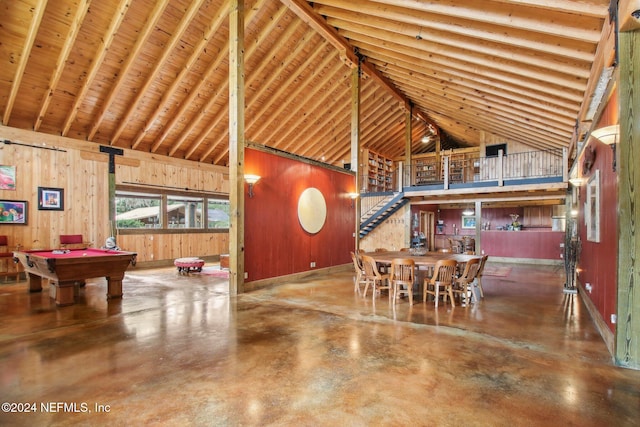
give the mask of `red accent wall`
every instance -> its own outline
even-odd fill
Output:
[[[618,214],[617,210],[618,188],[618,175],[613,170],[613,152],[610,147],[590,137],[588,145],[595,148],[595,162],[588,173],[583,170],[581,157],[577,160],[579,176],[584,180],[580,188],[578,201],[579,215],[577,219],[578,231],[581,243],[581,250],[578,262],[579,281],[583,288],[588,282],[591,286],[591,292],[585,292],[583,296],[590,298],[599,313],[612,332],[615,332],[615,325],[611,321],[611,314],[616,314],[617,294],[618,230]],[[594,174],[596,170],[600,170],[600,242],[591,242],[587,240],[584,212],[586,197],[586,187],[588,179]],[[615,92],[609,100],[597,127],[602,127],[618,122],[618,96]]]
[[[559,246],[565,240],[565,232],[552,232],[550,228],[535,228],[529,229],[525,227],[522,231],[498,231],[496,227],[501,226],[506,228],[512,221],[510,215],[515,214],[519,215],[518,221],[522,223],[524,216],[524,207],[511,207],[507,208],[482,208],[482,223],[490,223],[490,230],[481,232],[481,251],[490,256],[516,258],[544,259],[560,261],[565,249]],[[454,229],[455,224],[457,236],[469,235],[475,237],[476,229],[461,229],[463,209],[442,209],[438,212],[438,205],[413,205],[411,209],[412,217],[420,211],[431,211],[436,212],[436,219],[442,220],[444,224],[443,233],[437,233],[449,236],[454,236]]]
[[[310,164],[286,157],[247,148],[245,152],[245,173],[261,175],[261,179],[254,187],[254,198],[249,198],[245,192],[245,269],[248,274],[247,282],[313,270],[310,262],[316,262],[316,269],[345,264],[351,262],[350,253],[355,248],[355,209],[348,195],[356,190],[355,175]],[[317,188],[324,196],[327,207],[327,217],[323,227],[317,234],[310,234],[301,227],[297,215],[298,200],[302,192],[309,187]]]

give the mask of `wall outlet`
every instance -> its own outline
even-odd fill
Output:
[[[585,289],[590,293],[592,292],[592,285],[590,283],[586,283],[585,285]]]
[[[316,266],[316,262],[311,262],[310,265],[311,268],[315,268]]]
[[[612,324],[616,324],[617,320],[617,315],[615,314],[611,314],[611,322]]]
[[[245,272],[244,275],[244,279],[248,279],[248,272]]]

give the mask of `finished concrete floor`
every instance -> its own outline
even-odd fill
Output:
[[[364,298],[354,292],[351,271],[316,277],[229,297],[225,279],[203,274],[178,275],[174,269],[132,270],[125,275],[123,300],[107,301],[105,279],[90,280],[74,306],[57,308],[46,291],[29,295],[26,282],[0,283],[0,393],[2,402],[14,402],[0,413],[0,426],[90,425],[129,426],[511,426],[637,426],[640,422],[640,372],[615,367],[579,296],[562,293],[563,269],[555,266],[506,266],[500,276],[484,276],[485,299],[468,307],[438,306],[416,298],[411,308],[406,298],[391,306],[386,295]]]

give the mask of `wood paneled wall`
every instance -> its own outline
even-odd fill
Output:
[[[59,234],[82,234],[87,242],[92,242],[94,247],[102,247],[109,233],[108,200],[108,155],[99,152],[99,145],[66,138],[0,126],[0,139],[12,141],[17,144],[0,144],[0,164],[16,166],[16,191],[0,190],[0,199],[25,200],[29,203],[28,225],[1,225],[0,234],[7,235],[11,245],[22,244],[26,249],[59,247]],[[228,193],[228,169],[222,167],[181,160],[129,150],[125,150],[124,156],[116,156],[116,184],[139,185],[142,189],[169,187],[175,189],[224,194]],[[214,256],[228,252],[228,232],[170,234],[152,233],[117,236],[118,245],[124,249],[137,252],[140,265],[147,262],[165,263],[178,257],[189,256]],[[38,187],[49,187],[62,188],[65,196],[64,211],[38,211]]]

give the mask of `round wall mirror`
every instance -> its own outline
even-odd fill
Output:
[[[303,229],[308,232],[314,234],[321,230],[325,222],[327,209],[325,200],[321,192],[315,188],[307,188],[301,193],[298,203],[298,215],[299,221]]]

